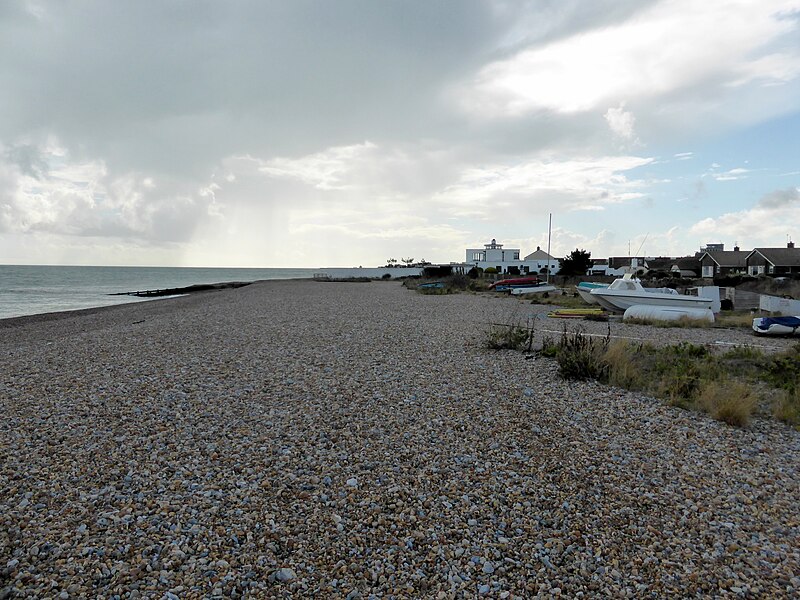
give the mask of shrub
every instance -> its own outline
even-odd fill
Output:
[[[781,391],[776,400],[773,407],[773,415],[778,419],[796,427],[800,426],[800,390],[796,389],[792,391]]]
[[[763,378],[774,387],[792,392],[796,391],[800,385],[800,344],[795,344],[793,348],[783,352],[770,356],[765,366],[765,370],[763,374]]]
[[[524,350],[530,352],[532,346],[534,330],[530,320],[527,325],[515,324],[508,325],[502,324],[496,324],[492,325],[487,334],[486,345],[489,349],[503,349]]]
[[[484,269],[484,273],[487,274],[493,275],[498,273],[498,270],[494,267],[486,267],[488,268]]]
[[[607,364],[603,361],[603,357],[609,345],[610,333],[604,338],[594,338],[588,335],[581,328],[569,334],[565,328],[560,341],[556,358],[561,376],[567,379],[594,379],[605,381],[608,370]]]
[[[719,382],[710,382],[704,383],[698,394],[698,405],[716,419],[732,425],[741,427],[746,426],[757,404],[757,398],[751,387],[739,381]]]
[[[633,358],[644,348],[641,344],[637,347],[625,341],[615,341],[609,344],[602,358],[608,369],[607,374],[608,383],[622,388],[635,390],[646,388],[646,382],[642,374],[641,368]]]

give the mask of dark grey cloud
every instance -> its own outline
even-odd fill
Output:
[[[757,206],[761,208],[772,209],[785,207],[800,202],[800,188],[793,187],[785,189],[772,191],[766,194],[758,201]]]
[[[457,11],[450,3],[314,2],[288,2],[141,2],[103,1],[84,3],[42,2],[36,16],[16,2],[7,8],[0,31],[0,88],[14,91],[1,102],[0,138],[10,140],[35,132],[54,134],[66,145],[145,169],[164,167],[190,169],[232,152],[301,153],[366,138],[430,134],[438,127],[437,95],[442,84],[478,65],[508,24],[483,1],[460,2]]]

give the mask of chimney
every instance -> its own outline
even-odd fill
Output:
[[[736,252],[740,251],[740,247],[737,245],[735,246],[734,247],[734,251]]]
[[[536,250],[539,251],[540,251],[540,246],[537,246]]]
[[[794,248],[794,243],[793,241],[789,241],[787,244],[787,248]]]

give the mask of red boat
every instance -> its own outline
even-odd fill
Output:
[[[516,286],[520,287],[527,286],[532,286],[538,284],[540,280],[537,276],[533,275],[534,276],[529,276],[507,279],[500,280],[493,283],[489,286],[489,289],[493,289],[499,286]]]

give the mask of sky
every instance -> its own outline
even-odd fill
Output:
[[[779,247],[800,239],[800,0],[337,0],[233,1],[4,0],[0,5],[0,264],[36,264],[276,267],[377,266],[394,257],[445,263],[463,261],[467,247],[481,247],[492,239],[526,254],[548,246],[548,218],[552,214],[551,254],[561,258],[577,247],[594,256],[689,256],[708,243],[724,243],[726,248]]]

